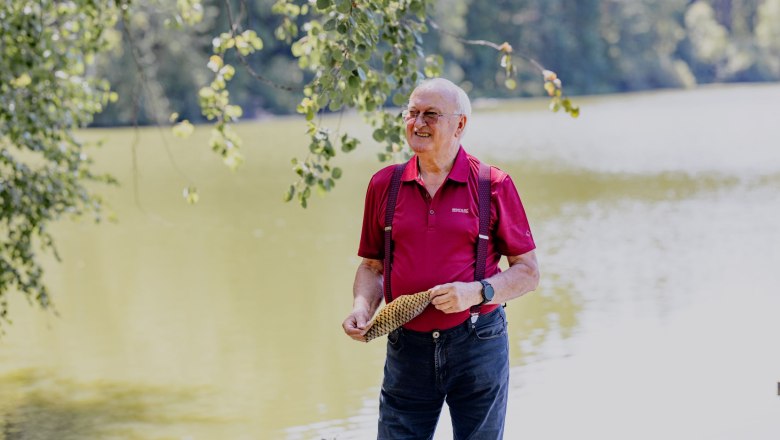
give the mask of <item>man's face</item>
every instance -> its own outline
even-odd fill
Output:
[[[462,131],[465,125],[465,117],[451,115],[457,112],[457,104],[454,97],[445,90],[427,89],[423,90],[415,90],[410,97],[408,110],[419,113],[418,118],[406,120],[406,133],[407,141],[412,150],[417,154],[449,150],[455,144],[459,144],[458,136]],[[433,112],[445,115],[428,123],[422,115],[426,112]]]

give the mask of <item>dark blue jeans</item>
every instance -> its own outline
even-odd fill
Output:
[[[494,440],[502,438],[505,420],[509,377],[508,344],[505,313],[502,306],[491,312],[481,316],[473,326],[469,320],[458,326],[444,331],[423,333],[400,329],[388,335],[387,354],[380,400],[378,431],[378,440],[392,440],[432,439],[444,401],[449,405],[455,440]]]

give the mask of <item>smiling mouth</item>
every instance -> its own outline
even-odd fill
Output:
[[[427,138],[431,136],[431,134],[429,133],[415,132],[415,135],[419,137],[422,137]]]

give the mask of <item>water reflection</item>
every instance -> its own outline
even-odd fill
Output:
[[[209,395],[201,390],[171,387],[153,387],[136,384],[124,384],[100,382],[80,383],[55,378],[56,374],[25,370],[0,378],[0,393],[3,397],[0,407],[0,418],[3,422],[0,438],[5,440],[114,438],[137,439],[162,438],[166,436],[177,438],[195,438],[193,434],[207,432],[203,427],[233,423],[234,419],[208,404]]]

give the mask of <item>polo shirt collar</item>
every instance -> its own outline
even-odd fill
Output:
[[[464,183],[468,181],[469,171],[470,170],[468,158],[466,153],[462,146],[460,146],[454,162],[453,166],[448,175],[448,179],[459,182]],[[405,182],[417,180],[419,173],[417,155],[414,155],[408,162],[400,179]]]

